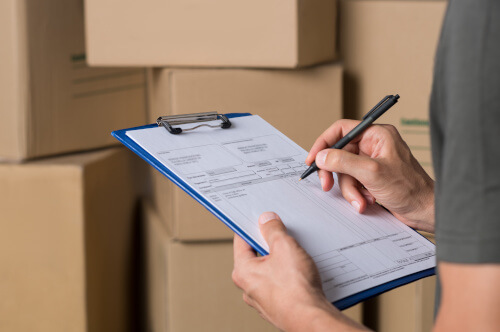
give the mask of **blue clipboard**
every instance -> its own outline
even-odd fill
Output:
[[[136,130],[152,128],[157,128],[159,124],[153,124],[114,131],[110,134],[156,169],[199,203],[201,204],[234,232],[247,242],[257,252],[262,255],[266,255],[269,253],[245,233],[231,220],[221,212],[207,200],[197,193],[186,183],[126,135],[126,132]],[[386,283],[363,291],[331,303],[340,310],[346,309],[361,302],[390,290],[418,280],[435,274],[435,268],[431,268],[396,279]],[[224,115],[229,119],[239,117],[250,116],[250,113],[229,113]]]

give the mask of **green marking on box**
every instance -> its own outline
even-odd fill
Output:
[[[408,134],[423,135],[429,135],[429,131],[427,130],[402,130],[401,132],[404,134]]]
[[[401,118],[401,125],[404,126],[415,126],[428,127],[429,125],[429,120],[423,119],[419,119],[415,118],[411,119],[405,118]]]
[[[86,55],[85,53],[81,53],[79,54],[75,54],[71,55],[71,61],[74,62],[78,62],[85,61],[86,59]]]

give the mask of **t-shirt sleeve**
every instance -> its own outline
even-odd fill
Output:
[[[435,66],[435,76],[431,104],[431,125],[436,180],[436,226],[437,260],[460,263],[500,263],[500,1],[490,0],[467,1],[466,0],[451,1],[443,28]]]

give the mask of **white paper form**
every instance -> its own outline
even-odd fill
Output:
[[[230,119],[233,126],[229,129],[202,128],[179,135],[172,135],[162,127],[127,131],[128,136],[210,202],[262,247],[268,250],[268,246],[260,234],[257,217],[265,211],[274,211],[281,217],[288,231],[311,256],[318,266],[327,298],[332,302],[376,286],[435,266],[435,252],[434,245],[402,223],[378,205],[369,206],[365,214],[358,214],[342,196],[337,186],[328,193],[322,192],[318,176],[311,176],[299,182],[299,177],[306,168],[304,161],[308,153],[257,115]]]

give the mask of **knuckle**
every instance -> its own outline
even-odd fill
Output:
[[[381,134],[385,137],[387,138],[393,143],[400,139],[400,137],[401,137],[397,128],[393,125],[387,124],[383,124],[385,125],[380,125],[381,129]]]
[[[250,300],[246,293],[243,293],[242,298],[245,303],[250,306]]]
[[[236,269],[233,269],[231,276],[234,283],[237,284],[239,279],[239,277],[238,273]]]
[[[399,134],[398,133],[398,131],[394,125],[388,124],[384,124],[386,125],[383,125],[388,132],[393,135]]]
[[[232,280],[235,285],[240,288],[242,288],[243,284],[243,282],[241,274],[239,270],[237,269],[233,269],[232,274]]]
[[[336,120],[333,124],[333,126],[340,127],[346,126],[345,125],[349,122],[345,119],[338,119],[340,120]]]
[[[376,161],[372,159],[370,159],[366,164],[366,168],[369,173],[374,175],[380,173],[381,169],[381,165]]]
[[[377,134],[381,137],[388,137],[392,135],[391,132],[391,131],[388,127],[392,125],[384,124],[379,124],[374,126],[373,127]]]
[[[255,287],[253,286],[249,286],[249,288],[248,286],[246,290],[245,288],[245,294],[246,294],[248,299],[250,300],[255,294]]]
[[[284,232],[278,231],[276,231],[271,234],[270,239],[275,245],[280,245],[286,242],[286,236],[287,236]]]
[[[334,124],[344,127],[349,126],[353,124],[355,125],[360,123],[361,122],[360,120],[346,119],[340,119],[336,121],[335,120]]]
[[[294,239],[290,235],[283,233],[281,233],[275,240],[274,245],[276,249],[277,247],[279,251],[286,252],[296,247],[296,243]]]
[[[341,151],[337,150],[330,150],[327,155],[326,162],[327,165],[333,166],[337,166],[342,165],[342,153],[338,153]]]

